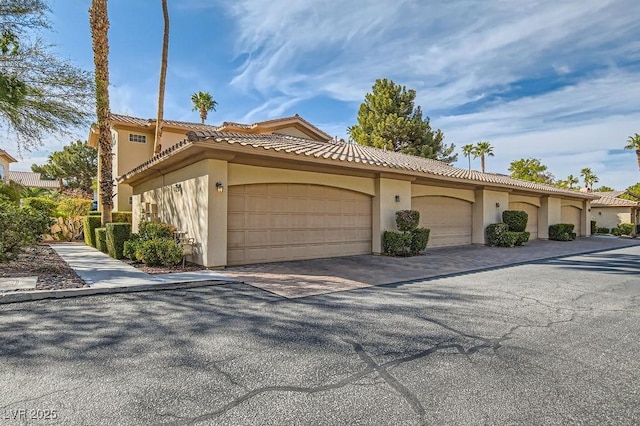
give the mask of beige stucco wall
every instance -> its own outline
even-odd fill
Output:
[[[442,196],[461,199],[470,202],[475,202],[475,191],[473,190],[441,187],[415,184],[411,184],[412,197],[427,196]]]
[[[473,205],[473,224],[472,243],[477,244],[486,244],[485,229],[489,224],[502,222],[502,212],[509,209],[509,193],[490,190],[481,190],[475,190],[475,202]]]
[[[396,231],[395,213],[399,210],[407,210],[411,209],[411,182],[386,178],[377,178],[374,183],[375,185],[375,194],[372,206],[373,211],[372,218],[372,252],[378,254],[382,253],[382,233],[386,230]],[[399,196],[399,201],[396,201],[396,196]]]
[[[596,226],[601,227],[614,228],[623,223],[632,223],[631,207],[603,207],[599,208],[591,207],[591,220],[596,220]]]
[[[553,224],[561,223],[561,209],[562,203],[560,198],[552,197],[542,197],[540,200],[540,206],[538,212],[538,239],[548,239],[549,236],[548,227]]]
[[[534,205],[534,206],[539,207],[541,206],[541,199],[538,197],[527,196],[510,194],[509,197],[509,202],[511,203],[522,202]]]
[[[274,131],[274,133],[278,133],[297,137],[305,138],[309,139],[310,137],[311,136],[307,135],[301,131],[293,127],[287,127],[285,128],[279,129]]]

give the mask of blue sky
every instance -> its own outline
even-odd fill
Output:
[[[376,78],[389,78],[418,92],[417,103],[459,151],[462,145],[488,139],[495,148],[495,156],[487,159],[487,170],[506,174],[510,162],[521,158],[538,157],[558,179],[578,174],[582,167],[591,167],[603,184],[621,189],[640,180],[634,152],[620,151],[629,135],[640,131],[640,3],[636,0],[493,0],[353,0],[170,0],[171,32],[165,118],[198,122],[198,113],[191,111],[190,95],[199,90],[211,92],[218,103],[218,111],[210,114],[208,122],[214,124],[224,121],[253,122],[297,113],[332,135],[346,136],[346,127],[356,122],[357,109]],[[155,116],[162,30],[160,1],[110,0],[110,27],[111,110],[147,118]],[[89,0],[53,0],[51,17],[54,31],[45,35],[61,55],[87,70],[93,67],[88,17]],[[70,141],[49,141],[41,151],[24,153],[20,163],[11,168],[24,171]],[[9,136],[4,148],[17,152]],[[468,160],[461,155],[457,166],[466,167]],[[473,167],[479,169],[479,160],[474,160]],[[86,128],[78,133],[86,139]]]

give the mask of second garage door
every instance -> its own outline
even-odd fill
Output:
[[[464,245],[471,244],[472,240],[472,203],[459,199],[437,196],[412,197],[412,209],[420,211],[420,226],[431,229],[428,247],[434,247]]]
[[[228,264],[233,265],[365,254],[371,254],[372,200],[368,195],[338,188],[301,184],[256,184],[229,187],[228,204]]]
[[[561,210],[561,223],[569,223],[574,224],[574,231],[579,237],[581,234],[581,209],[574,206],[563,206]]]
[[[528,218],[526,230],[528,232],[530,232],[530,240],[534,240],[538,238],[538,207],[534,205],[528,203],[520,202],[513,202],[509,204],[509,210],[515,210],[524,211],[528,214]]]

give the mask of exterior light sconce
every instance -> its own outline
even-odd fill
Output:
[[[216,188],[218,192],[222,193],[224,190],[224,185],[220,182],[216,182]]]
[[[499,208],[500,207],[500,203],[498,202],[495,203],[496,208]]]
[[[602,212],[598,212],[599,215],[602,215]]]
[[[401,198],[400,200],[400,195],[395,195],[395,202],[400,202]]]
[[[177,183],[176,185],[175,183],[173,190],[174,188],[174,192],[178,193],[182,193],[182,188],[181,183]]]

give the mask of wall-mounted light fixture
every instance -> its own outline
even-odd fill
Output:
[[[182,193],[182,188],[181,183],[176,183],[173,188],[175,193]]]
[[[400,195],[395,195],[395,202],[400,202],[401,198],[400,200]]]
[[[599,215],[602,215],[602,212],[598,212]]]
[[[500,203],[498,202],[495,203],[496,208],[499,208],[500,207]]]
[[[218,192],[220,192],[220,193],[224,191],[224,184],[223,186],[222,182],[216,182],[216,187]]]

